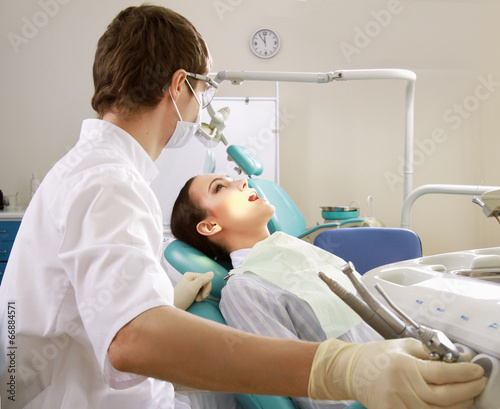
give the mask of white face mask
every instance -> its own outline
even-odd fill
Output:
[[[193,90],[193,93],[200,106],[196,122],[183,121],[179,111],[175,102],[172,97],[173,102],[176,110],[180,119],[177,123],[175,130],[170,139],[165,146],[164,149],[170,149],[179,148],[185,145],[192,137],[201,126],[201,105]],[[187,83],[191,89],[192,89],[188,81]],[[170,97],[172,96],[169,88]]]

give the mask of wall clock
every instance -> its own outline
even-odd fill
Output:
[[[280,40],[278,34],[274,30],[267,28],[261,28],[254,33],[251,37],[250,42],[250,47],[253,52],[257,57],[264,58],[270,58],[277,54],[279,50],[280,46]]]

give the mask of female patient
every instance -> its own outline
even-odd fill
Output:
[[[358,342],[376,339],[378,335],[365,325],[357,315],[330,291],[316,274],[322,271],[353,291],[351,284],[340,269],[345,262],[339,258],[306,242],[282,233],[269,234],[267,224],[274,212],[274,207],[263,198],[259,198],[255,190],[249,188],[246,180],[234,181],[224,176],[209,174],[191,178],[180,192],[172,211],[171,226],[173,234],[179,239],[193,246],[212,258],[225,259],[231,258],[234,269],[223,291],[220,308],[228,324],[247,331],[268,335],[319,341],[326,337]]]

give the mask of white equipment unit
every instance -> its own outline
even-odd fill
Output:
[[[500,400],[500,247],[465,251],[429,256],[382,266],[372,270],[363,275],[363,282],[373,294],[384,302],[379,293],[373,289],[377,283],[399,308],[416,321],[429,327],[443,331],[459,348],[473,356],[472,361],[481,364],[490,380],[484,392],[476,400],[474,409],[496,409]]]

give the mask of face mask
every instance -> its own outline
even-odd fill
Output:
[[[201,104],[196,121],[197,122],[191,122],[183,121],[179,111],[175,102],[172,97],[173,102],[176,110],[180,119],[177,123],[175,130],[167,144],[165,145],[164,149],[168,149],[179,148],[183,146],[188,142],[201,126]],[[172,96],[169,88],[170,97]]]

